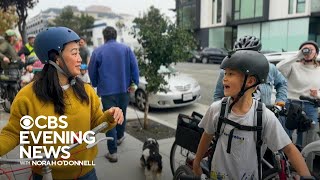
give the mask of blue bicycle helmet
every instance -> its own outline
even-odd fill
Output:
[[[81,64],[80,69],[83,70],[87,70],[87,64]]]
[[[80,37],[72,30],[68,28],[64,27],[51,27],[39,33],[36,37],[34,45],[34,50],[37,56],[43,64],[47,64],[49,61],[49,52],[53,50],[57,51],[59,54],[63,49],[64,45],[70,42],[75,41],[79,41]]]

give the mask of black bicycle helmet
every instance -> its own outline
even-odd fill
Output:
[[[257,38],[254,36],[245,36],[240,38],[239,39],[239,40],[234,43],[234,51],[241,50],[249,50],[260,51],[262,47],[261,43],[259,38]]]
[[[49,61],[49,52],[53,50],[58,51],[56,52],[60,53],[64,46],[66,44],[73,41],[79,41],[80,37],[72,30],[68,28],[64,27],[51,27],[39,33],[36,37],[34,44],[34,50],[36,54],[40,60],[43,64],[47,64]]]
[[[246,75],[251,75],[256,77],[258,82],[257,81],[258,84],[266,82],[269,71],[269,65],[268,61],[264,55],[256,51],[250,50],[241,50],[237,51],[233,54],[229,56],[225,57],[225,58],[222,62],[220,68],[223,69],[229,68],[232,69],[239,70],[245,74]]]
[[[300,50],[304,45],[309,44],[310,44],[314,46],[316,50],[316,53],[319,54],[319,49],[318,44],[314,41],[310,40],[308,41],[303,42],[300,46],[299,49]]]

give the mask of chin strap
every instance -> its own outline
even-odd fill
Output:
[[[247,88],[245,88],[246,83],[248,76],[246,73],[245,78],[242,85],[241,89],[236,98],[234,98],[232,103],[230,105],[228,111],[228,113],[230,113],[234,104],[238,102],[241,97],[242,97],[247,90],[253,87],[258,85],[260,83],[255,83],[255,84]]]
[[[61,56],[62,61],[64,64],[65,69],[64,67],[63,69],[54,62],[50,60],[49,61],[48,63],[54,66],[57,70],[59,72],[68,78],[68,80],[71,86],[75,85],[76,81],[75,77],[72,77],[71,73],[69,71],[66,67],[66,65],[62,57]]]

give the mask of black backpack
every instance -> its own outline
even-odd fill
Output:
[[[251,126],[241,125],[235,122],[230,120],[225,117],[225,112],[228,98],[224,97],[222,101],[219,119],[218,121],[217,130],[215,133],[215,136],[213,144],[213,152],[215,151],[216,145],[220,136],[220,133],[223,122],[224,123],[228,124],[234,127],[230,132],[228,140],[227,153],[230,153],[231,147],[231,143],[233,135],[234,129],[236,129],[248,131],[256,131],[257,133],[257,137],[256,148],[258,163],[258,171],[259,179],[261,180],[262,178],[262,166],[261,161],[262,163],[261,156],[261,147],[263,143],[261,135],[262,133],[262,115],[263,111],[262,106],[263,108],[262,103],[258,101],[258,105],[256,109],[257,115],[257,126]],[[209,169],[211,169],[211,163],[209,163]],[[213,161],[211,159],[209,162]]]

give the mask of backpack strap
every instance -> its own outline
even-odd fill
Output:
[[[215,142],[217,142],[219,138],[220,134],[221,127],[224,119],[225,119],[225,112],[227,104],[227,102],[228,98],[226,97],[225,96],[222,100],[221,106],[219,119],[218,122],[217,129],[215,133]]]
[[[262,110],[263,104],[260,102],[258,102],[257,113],[257,132],[256,149],[257,153],[258,167],[258,172],[259,180],[263,179],[262,178],[262,167],[261,147],[263,143],[262,138],[262,122],[263,108]]]
[[[216,146],[217,143],[220,136],[220,131],[223,121],[223,120],[225,116],[225,112],[227,104],[228,98],[226,97],[225,96],[222,100],[221,104],[220,115],[218,121],[217,130],[216,130],[214,139],[212,145],[212,155],[210,156],[209,157],[208,162],[209,162],[208,164],[209,172],[211,172],[211,163],[213,158],[213,153],[215,152]]]

